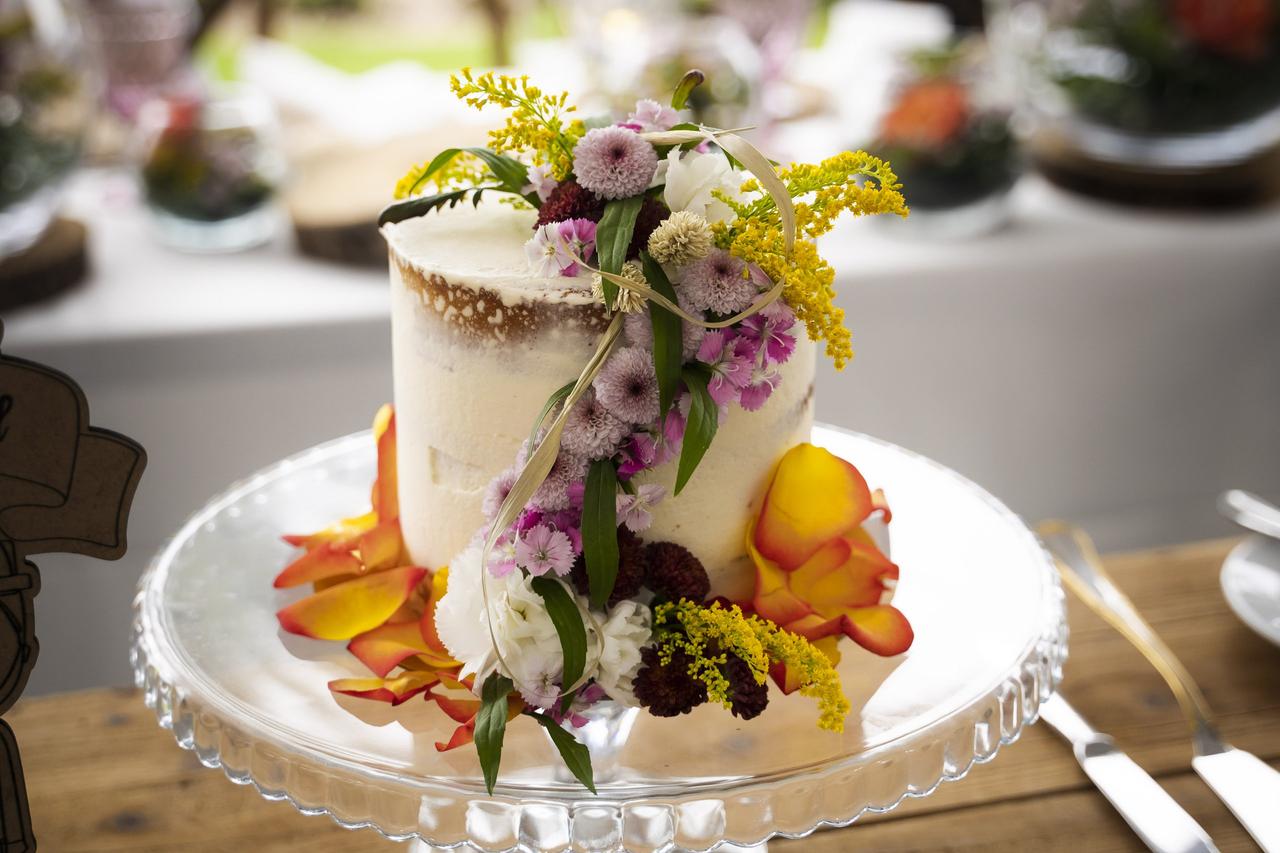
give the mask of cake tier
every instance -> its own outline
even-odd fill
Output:
[[[530,275],[523,249],[533,227],[534,213],[486,202],[477,207],[461,206],[385,227],[391,258],[393,348],[401,524],[413,561],[435,569],[464,548],[484,522],[481,507],[486,485],[512,463],[536,416],[552,393],[581,372],[608,320],[602,308],[591,299],[587,276],[542,278]],[[782,383],[761,410],[749,413],[733,406],[694,477],[681,494],[658,505],[647,539],[680,542],[703,560],[716,592],[736,599],[750,596],[754,574],[744,553],[743,534],[775,462],[787,448],[810,437],[815,347],[803,338],[782,372]],[[676,467],[669,463],[640,477],[672,486]]]

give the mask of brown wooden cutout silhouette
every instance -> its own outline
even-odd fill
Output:
[[[26,558],[39,553],[64,552],[114,560],[125,554],[128,513],[147,458],[140,444],[112,431],[90,426],[88,404],[80,387],[63,373],[35,363],[0,353],[0,715],[10,710],[25,687],[38,653],[34,619],[34,598],[40,587],[39,569]],[[0,853],[36,850],[19,753],[11,728],[0,719]],[[3,324],[0,320],[0,344],[3,339]]]

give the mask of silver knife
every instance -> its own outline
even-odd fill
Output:
[[[1150,849],[1159,853],[1216,853],[1217,849],[1203,828],[1147,773],[1128,756],[1116,747],[1112,738],[1096,731],[1060,696],[1055,695],[1040,706],[1040,717],[1072,745],[1077,759],[1084,771],[1126,822]]]
[[[1148,659],[1170,686],[1191,728],[1194,757],[1191,765],[1266,853],[1280,853],[1280,773],[1248,752],[1230,746],[1218,735],[1209,705],[1191,675],[1138,612],[1103,567],[1092,542],[1082,530],[1062,521],[1045,521],[1036,527],[1043,541],[1059,562],[1064,581],[1081,600],[1121,633]]]

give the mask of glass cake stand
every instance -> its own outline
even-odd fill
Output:
[[[1017,737],[1059,683],[1067,637],[1063,596],[1054,566],[1031,532],[1007,508],[973,483],[920,455],[866,436],[819,426],[813,440],[858,465],[872,487],[883,487],[892,508],[891,555],[902,569],[894,603],[910,618],[917,635],[908,654],[885,660],[845,643],[840,671],[853,708],[842,735],[818,730],[815,702],[776,693],[763,716],[745,724],[715,706],[675,719],[623,716],[607,734],[618,749],[596,755],[597,797],[569,778],[538,726],[519,718],[507,730],[500,782],[493,796],[486,795],[473,749],[436,752],[455,724],[432,704],[414,700],[399,707],[332,695],[325,685],[333,678],[367,675],[342,645],[282,634],[273,613],[303,591],[273,591],[270,580],[294,553],[279,535],[315,529],[365,508],[374,472],[374,445],[367,433],[341,438],[284,460],[227,489],[189,520],[143,575],[135,606],[133,657],[136,678],[160,723],[208,767],[221,767],[232,782],[254,785],[268,800],[286,800],[305,814],[328,814],[345,828],[371,827],[392,840],[413,840],[416,850],[553,851],[656,851],[761,850],[772,836],[802,837],[823,826],[845,826],[867,812],[886,812],[907,797],[927,796],[943,781],[959,779]]]

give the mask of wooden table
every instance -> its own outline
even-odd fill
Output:
[[[122,689],[63,694],[24,701],[8,716],[22,747],[36,832],[42,851],[222,851],[248,853],[392,851],[396,848],[370,831],[349,832],[322,818],[301,816],[286,804],[265,802],[251,788],[237,787],[175,746],[170,734],[159,729],[136,691]],[[1035,851],[1127,851],[1144,849],[1077,767],[1066,744],[1038,725],[989,765],[977,768],[964,782],[946,784],[931,798],[909,801],[891,814],[867,818],[849,829],[822,832],[809,840],[771,843],[774,853],[932,850]],[[1218,587],[1218,569],[1233,541],[1215,541],[1114,556],[1107,560],[1118,581],[1196,677],[1219,716],[1222,733],[1231,742],[1280,767],[1280,650],[1250,632],[1227,608]],[[1190,744],[1173,698],[1153,670],[1117,635],[1073,600],[1070,612],[1072,636],[1064,693],[1099,729],[1109,732],[1195,816],[1224,851],[1256,850],[1246,833],[1189,769]]]

